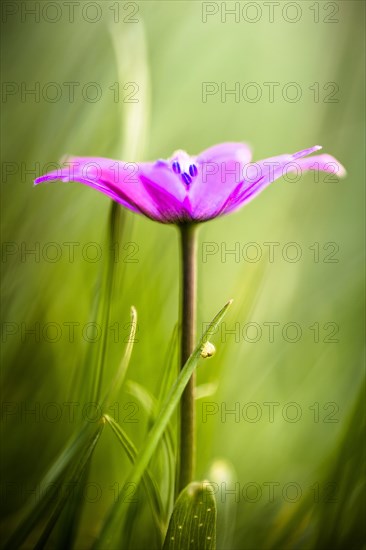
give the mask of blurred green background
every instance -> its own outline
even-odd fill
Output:
[[[235,301],[215,339],[217,355],[197,370],[202,396],[197,402],[198,432],[198,479],[214,478],[221,483],[229,474],[228,489],[238,489],[235,495],[219,490],[219,547],[227,549],[302,548],[364,548],[362,462],[364,409],[358,397],[363,376],[364,178],[364,2],[354,1],[326,2],[228,2],[226,9],[241,8],[237,15],[224,15],[225,3],[186,1],[101,2],[75,3],[73,21],[64,2],[4,2],[2,42],[3,117],[2,122],[2,254],[3,508],[3,531],[6,538],[16,528],[26,496],[38,500],[32,492],[73,433],[80,428],[82,407],[90,401],[90,358],[97,349],[100,335],[85,330],[95,319],[92,307],[107,251],[105,245],[110,199],[79,184],[55,184],[33,188],[32,181],[67,153],[134,160],[167,158],[178,148],[194,154],[220,141],[245,141],[252,146],[256,160],[320,144],[346,167],[349,176],[340,182],[308,174],[297,181],[282,178],[239,212],[203,225],[200,232],[198,328],[209,321],[230,297]],[[128,212],[123,215],[103,382],[112,379],[128,337],[129,309],[132,303],[138,310],[138,331],[128,376],[158,397],[171,338],[178,314],[179,255],[177,231]],[[94,503],[91,484],[74,541],[75,548],[90,548],[113,498],[112,484],[123,483],[130,465],[110,431],[105,429],[94,455],[87,479],[99,487]],[[147,416],[137,399],[126,392],[120,398],[117,419],[140,449],[146,438]],[[241,97],[213,95],[203,102],[202,87],[205,82],[216,83],[218,89],[240,87]],[[147,514],[139,515],[133,548],[149,547]],[[302,92],[297,102],[291,101],[295,88],[285,88],[291,82]],[[39,534],[37,528],[23,547],[32,548]],[[268,82],[277,82],[273,102],[269,96]],[[295,249],[287,244],[294,242],[302,257],[291,262]],[[254,90],[245,85],[253,83],[262,96],[254,103]],[[251,261],[255,251],[245,246],[255,242],[259,261]],[[56,548],[57,530],[50,536],[49,547]],[[67,403],[74,403],[75,418],[70,420]],[[273,262],[268,254],[268,242],[275,243]],[[217,459],[226,461],[213,472],[209,470]],[[268,323],[277,323],[270,342]],[[206,257],[207,243],[213,243],[214,253]],[[224,251],[239,249],[239,258]],[[36,4],[36,16],[25,11]],[[68,243],[75,243],[73,260]],[[230,408],[240,415],[225,414]]]

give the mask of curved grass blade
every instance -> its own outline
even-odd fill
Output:
[[[155,523],[161,534],[163,531],[163,526],[162,522],[163,512],[163,507],[158,486],[148,470],[146,470],[142,479],[151,508]],[[134,463],[138,454],[137,450],[133,443],[126,433],[114,419],[107,415],[103,416],[111,427],[117,438],[123,447],[130,461]]]
[[[114,419],[105,414],[105,418],[110,425],[117,438],[122,445],[129,459],[134,463],[138,454],[136,447],[126,433]],[[148,496],[151,500],[153,509],[160,521],[162,513],[163,507],[160,496],[159,489],[154,479],[147,470],[143,479]]]
[[[203,335],[194,351],[185,364],[164,403],[162,406],[155,423],[149,435],[145,446],[138,456],[128,480],[131,483],[138,485],[154,453],[176,407],[187,384],[200,358],[201,350],[203,345],[216,331],[219,324],[232,303],[231,299],[220,311],[215,317]],[[100,535],[99,539],[96,543],[96,548],[107,548],[111,543],[114,533],[116,533],[121,522],[121,517],[124,511],[117,502],[112,508]]]
[[[90,432],[90,426],[85,425],[78,434],[74,436],[41,482],[40,487],[52,487],[46,491],[41,491],[43,498],[35,504],[35,503],[30,504],[24,511],[23,519],[15,533],[9,540],[9,548],[13,547],[23,542],[47,510],[50,504],[55,502],[57,491],[57,484],[72,462],[86,441]],[[129,340],[119,368],[113,383],[105,398],[105,402],[104,406],[107,407],[113,395],[121,389],[131,356],[136,329],[137,315],[135,308],[131,307],[131,318],[132,320]]]
[[[91,461],[89,461],[82,474],[73,496],[74,498],[68,501],[64,511],[57,526],[57,535],[55,535],[54,540],[55,550],[63,550],[66,548],[74,548],[76,539],[78,535],[80,522],[82,517],[85,498],[85,493],[90,471]]]
[[[299,539],[306,535],[311,541],[311,548],[331,548],[337,550],[345,548],[361,548],[365,533],[364,510],[364,487],[356,474],[362,470],[365,456],[364,447],[365,418],[364,409],[364,389],[363,384],[356,398],[346,426],[338,443],[324,461],[319,479],[323,481],[318,486],[324,488],[317,497],[316,508],[320,508],[317,512],[315,519],[315,527],[311,526],[311,533],[306,533],[309,523],[309,519],[314,513],[314,494],[309,491],[291,516],[281,523],[277,521],[278,528],[267,538],[271,548],[279,548],[299,546]]]
[[[148,132],[150,116],[150,78],[146,37],[144,22],[141,18],[138,25],[132,25],[121,21],[110,26],[110,30],[117,68],[119,82],[127,82],[138,83],[138,102],[119,102],[120,114],[122,121],[121,144],[119,154],[121,159],[138,160],[144,153]]]
[[[364,516],[366,510],[365,493],[366,484],[364,476],[354,475],[364,470],[366,456],[365,439],[365,433],[366,425],[364,385],[363,384],[354,402],[353,409],[350,413],[346,427],[342,435],[337,451],[337,458],[324,476],[323,493],[319,499],[320,510],[315,544],[315,548],[332,548],[340,550],[344,548],[361,548],[365,542],[366,530]]]
[[[119,367],[114,379],[111,384],[104,398],[102,408],[103,410],[107,410],[113,401],[115,397],[121,390],[125,379],[131,356],[135,340],[137,324],[137,314],[136,310],[132,305],[131,310],[131,327],[129,336],[125,352],[120,363]]]
[[[147,414],[151,418],[148,420],[153,421],[156,416],[158,404],[156,398],[144,387],[140,384],[132,380],[128,380],[125,390],[132,396],[136,398],[142,406]]]
[[[219,385],[217,381],[209,383],[203,384],[196,386],[195,391],[195,398],[196,400],[205,398],[210,397],[215,394],[218,389]]]
[[[101,294],[101,315],[102,335],[98,351],[97,361],[95,369],[93,370],[92,401],[99,401],[103,375],[103,370],[107,347],[108,335],[108,328],[110,316],[110,311],[112,291],[114,282],[115,266],[115,259],[113,246],[119,239],[122,233],[121,224],[123,224],[125,215],[122,211],[120,205],[114,201],[112,201],[110,212],[108,228],[109,227],[107,242],[108,258],[106,264],[104,281]]]
[[[179,331],[180,333],[179,323],[177,322],[174,327],[169,343],[165,363],[165,367],[163,371],[163,375],[158,399],[158,403],[163,403],[179,372]],[[167,492],[168,498],[165,499],[165,517],[168,518],[173,506],[175,496],[177,448],[177,437],[174,437],[173,418],[172,416],[164,434],[162,442],[165,443],[167,457],[169,468],[167,472],[168,480],[168,485]]]
[[[136,382],[129,380],[126,385],[126,391],[137,399],[149,416],[149,425],[153,425],[156,419],[158,411],[158,402],[154,396],[145,388]],[[172,428],[168,425],[166,430],[163,436],[163,442],[165,442],[169,448],[170,451],[173,452],[174,446],[174,441]]]
[[[162,437],[162,451],[164,451],[166,459],[166,465],[164,469],[166,474],[167,484],[167,498],[165,498],[165,504],[163,517],[166,521],[172,506],[172,501],[174,497],[175,462],[175,444],[173,430],[170,422],[169,423]],[[158,409],[158,402],[148,390],[136,382],[129,380],[126,385],[126,390],[139,401],[149,416],[148,422],[149,426],[153,425],[155,421]]]
[[[91,425],[85,425],[78,434],[71,439],[45,476],[40,484],[40,489],[39,493],[42,497],[35,502],[32,502],[25,507],[20,524],[14,533],[5,544],[5,549],[12,550],[19,547],[26,539],[32,530],[43,517],[50,506],[55,502],[60,482],[64,478],[73,462],[79,455],[79,453],[90,437]]]
[[[41,550],[45,545],[68,500],[73,493],[72,492],[73,488],[77,486],[91,458],[104,426],[105,421],[103,421],[85,448],[79,461],[74,468],[71,477],[67,480],[67,484],[70,484],[71,488],[72,488],[70,492],[64,491],[62,496],[59,500],[40,538],[34,548],[34,550]]]
[[[177,376],[179,371],[178,362],[178,353],[179,331],[179,325],[177,322],[173,330],[168,347],[164,370],[158,399],[160,403],[164,400],[173,382]]]
[[[192,482],[181,492],[175,504],[162,550],[215,550],[216,546],[216,521],[217,517],[216,502],[211,485],[207,482]]]

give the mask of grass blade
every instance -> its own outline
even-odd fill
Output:
[[[164,462],[164,455],[162,458],[163,468],[167,482],[167,491],[166,489],[167,498],[165,498],[165,510],[163,515],[164,519],[167,519],[170,513],[174,497],[175,462],[175,441],[172,427],[170,421],[162,437],[162,450],[165,454],[166,459]],[[129,380],[126,386],[126,390],[139,401],[149,416],[148,420],[148,424],[151,428],[155,421],[158,409],[158,405],[157,401],[151,393],[139,384]]]
[[[73,437],[59,456],[40,484],[40,491],[41,499],[36,502],[31,502],[24,510],[22,519],[18,527],[14,533],[5,544],[5,548],[9,550],[19,547],[25,540],[32,530],[44,516],[49,506],[55,502],[59,484],[65,476],[72,465],[73,461],[77,459],[82,448],[87,442],[90,437],[90,425],[85,425],[79,433]]]
[[[161,534],[162,533],[163,527],[162,521],[163,513],[163,507],[158,486],[148,470],[146,470],[142,479],[151,508],[155,523]],[[104,417],[111,427],[114,433],[124,449],[130,461],[134,463],[138,454],[137,450],[133,443],[126,433],[114,419],[107,415]]]
[[[104,426],[104,421],[103,421],[85,448],[79,461],[74,468],[71,476],[67,483],[70,483],[72,488],[78,485],[83,474],[91,458]],[[68,500],[72,492],[68,493],[65,491],[59,500],[39,540],[35,546],[35,550],[40,550],[44,547]]]
[[[174,380],[178,374],[179,370],[178,363],[178,354],[179,332],[179,325],[177,322],[172,332],[172,333],[168,347],[166,359],[165,363],[166,365],[164,369],[162,381],[160,387],[159,398],[159,402],[162,402],[165,398]]]
[[[107,242],[108,258],[106,264],[104,281],[101,294],[101,313],[102,335],[98,351],[96,366],[93,372],[92,401],[99,401],[103,375],[103,370],[107,347],[108,333],[108,328],[110,316],[111,300],[114,280],[115,268],[115,259],[113,246],[119,239],[122,233],[121,228],[125,214],[122,213],[120,205],[113,201],[110,208],[109,227]]]
[[[220,311],[215,317],[203,335],[192,355],[189,358],[180,373],[158,415],[155,423],[148,437],[147,442],[137,459],[128,480],[131,483],[138,485],[156,449],[174,411],[178,404],[185,387],[198,363],[203,345],[215,332],[218,326],[232,303],[231,299]],[[109,546],[117,529],[121,522],[121,516],[123,512],[117,502],[113,507],[102,530],[100,537],[96,544],[96,548],[105,548]]]
[[[135,340],[137,324],[137,314],[136,310],[132,305],[131,310],[131,327],[127,344],[126,349],[114,379],[111,384],[109,389],[103,401],[102,409],[105,410],[110,406],[114,399],[116,395],[118,395],[122,388],[125,379],[131,356]]]

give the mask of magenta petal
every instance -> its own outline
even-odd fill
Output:
[[[135,212],[143,213],[145,215],[154,219],[159,219],[159,214],[157,210],[151,207],[151,202],[148,195],[136,176],[138,169],[138,165],[131,163],[126,163],[109,159],[97,157],[73,157],[68,159],[67,166],[59,170],[50,173],[46,175],[47,180],[51,180],[58,179],[65,182],[80,182],[100,191]],[[44,176],[35,180],[36,184],[46,180]]]
[[[321,148],[323,147],[318,145],[307,149],[303,150],[300,151],[291,155],[293,159],[296,159],[304,157],[309,155],[316,151],[323,149]]]
[[[257,171],[258,176],[252,181],[244,181],[241,185],[239,184],[232,194],[228,198],[224,206],[220,211],[220,214],[225,214],[233,211],[251,200],[256,196],[269,184],[279,178],[292,172],[296,172],[301,174],[309,170],[315,170],[327,172],[343,177],[346,172],[343,166],[333,157],[327,154],[317,155],[307,158],[303,158],[308,154],[321,149],[320,145],[315,147],[301,151],[292,155],[282,155],[275,157],[268,158],[253,164],[253,168]]]
[[[211,147],[200,154],[195,160],[199,168],[197,179],[191,187],[189,195],[191,201],[193,217],[199,220],[209,219],[216,216],[223,206],[231,193],[236,189],[238,184],[242,181],[243,168],[251,160],[251,152],[248,146],[242,143],[231,142]]]
[[[215,145],[205,150],[197,156],[197,162],[201,164],[205,162],[217,162],[231,160],[236,160],[244,164],[249,163],[252,157],[252,153],[251,149],[247,144],[239,142],[224,142],[224,143]]]
[[[176,217],[181,218],[186,209],[179,210],[180,201],[184,200],[186,190],[177,179],[175,175],[170,173],[165,167],[158,163],[128,163],[97,157],[74,157],[69,160],[68,166],[60,170],[52,172],[35,180],[35,184],[45,181],[57,179],[64,181],[76,181],[90,186],[102,192],[114,200],[133,211],[141,213],[152,219],[165,223],[173,222]],[[182,193],[176,199],[173,194],[166,191],[154,183],[152,178],[162,181],[174,194]],[[142,179],[149,178],[150,185],[148,190]],[[154,187],[154,197],[152,197],[152,187]],[[169,209],[169,197],[172,201]]]
[[[51,172],[47,174],[36,179],[35,182],[36,185],[44,182],[53,181],[59,179],[64,182],[68,182],[72,181],[81,183],[89,186],[102,192],[113,200],[120,203],[125,207],[137,213],[145,213],[136,206],[122,197],[121,193],[117,193],[110,188],[107,187],[100,183],[100,184],[90,180],[74,175],[70,180],[68,168],[67,171],[62,170]]]
[[[170,193],[165,190],[147,177],[141,173],[140,179],[159,212],[162,219],[166,222],[191,221],[192,217],[190,208],[186,208],[189,203],[188,197],[186,197],[186,201],[181,202]]]
[[[310,170],[317,171],[321,171],[330,173],[337,177],[343,177],[346,175],[346,171],[342,164],[337,161],[334,157],[328,154],[322,154],[307,158],[302,158],[297,161],[298,166],[302,172]]]

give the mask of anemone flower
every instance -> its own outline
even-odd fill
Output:
[[[251,200],[273,181],[290,172],[301,173],[310,170],[322,171],[342,176],[346,173],[343,166],[330,155],[324,154],[308,157],[322,147],[317,146],[292,154],[286,154],[251,163],[251,152],[247,145],[240,143],[223,143],[209,148],[196,156],[191,156],[183,151],[177,151],[170,159],[136,164],[95,157],[70,157],[65,167],[35,179],[36,184],[50,180],[75,181],[95,188],[130,210],[162,223],[175,224],[179,227],[181,235],[182,265],[181,320],[181,369],[196,345],[196,296],[197,280],[196,255],[197,247],[196,228],[199,223],[233,212]],[[193,375],[181,398],[179,476],[178,490],[182,490],[193,479],[195,458],[195,416],[194,397],[195,381]],[[213,353],[202,355],[207,358]]]
[[[144,215],[151,219],[164,223],[181,224],[203,222],[233,212],[251,200],[269,184],[288,172],[314,170],[334,173],[341,177],[346,171],[332,156],[324,154],[308,158],[310,154],[322,148],[317,146],[292,154],[286,154],[251,163],[251,150],[243,143],[224,143],[207,149],[197,156],[191,156],[183,151],[176,151],[170,159],[137,164],[96,157],[70,157],[65,167],[42,176],[35,180],[36,184],[50,180],[73,181],[83,183],[100,191],[130,210]]]

